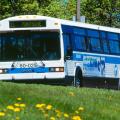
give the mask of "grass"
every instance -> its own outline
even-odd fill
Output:
[[[82,120],[119,120],[120,118],[120,91],[110,90],[101,89],[89,88],[78,88],[59,86],[55,86],[36,84],[26,84],[16,83],[4,82],[0,82],[0,119],[3,120]]]

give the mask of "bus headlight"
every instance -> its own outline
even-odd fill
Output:
[[[3,72],[2,68],[1,70],[0,68],[0,74],[4,73]]]
[[[48,69],[50,70],[48,71],[53,72],[64,72],[64,67],[52,67]]]
[[[0,69],[0,74],[2,74],[7,73],[7,69]]]

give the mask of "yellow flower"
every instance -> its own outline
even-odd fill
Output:
[[[64,113],[64,117],[68,118],[70,116],[66,113]]]
[[[6,109],[13,110],[14,110],[14,106],[10,105],[6,107],[8,108]]]
[[[52,109],[52,105],[47,105],[46,108],[47,110],[51,110]]]
[[[75,113],[78,114],[80,112],[76,110]]]
[[[56,117],[57,116],[59,118],[60,118],[62,114],[61,113],[57,113]]]
[[[72,120],[81,120],[80,116],[74,116],[73,115]]]
[[[55,120],[55,117],[50,117],[50,120]]]
[[[69,92],[70,97],[71,96],[75,96],[76,95],[72,92]]]
[[[47,105],[44,104],[36,104],[36,108],[43,108]]]
[[[79,107],[78,110],[83,111],[85,109],[83,107]]]
[[[57,113],[61,113],[61,111],[56,109],[55,112]]]
[[[14,112],[20,112],[20,108],[14,108]]]
[[[112,97],[110,95],[108,99],[111,100],[112,100]]]
[[[4,112],[0,112],[0,117],[6,116],[5,115],[5,113]]]
[[[26,107],[26,105],[22,103],[21,102],[20,107]]]
[[[20,118],[18,117],[16,117],[16,120],[20,120]]]
[[[13,104],[17,107],[19,107],[21,105],[17,103]]]
[[[55,116],[60,117],[61,117],[61,113],[62,114],[60,110],[56,110],[54,111],[58,114]]]
[[[16,99],[20,101],[23,99],[19,97],[19,98]]]

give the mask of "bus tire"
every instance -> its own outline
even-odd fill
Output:
[[[80,68],[77,68],[75,73],[74,80],[74,86],[77,87],[82,87],[83,85],[83,81],[82,72]]]
[[[118,90],[120,90],[120,77],[118,80]]]

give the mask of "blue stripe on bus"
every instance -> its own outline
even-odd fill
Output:
[[[42,73],[49,72],[49,68],[45,67],[47,68],[43,67],[38,67],[40,68],[13,68],[7,69],[7,72],[5,72],[11,74],[14,73]]]
[[[120,64],[120,58],[110,57],[105,57],[105,62],[108,63]]]
[[[78,53],[74,53],[73,56],[73,60],[82,61],[83,59],[83,55]]]
[[[73,53],[73,60],[79,61],[83,61],[84,56],[88,56],[102,58],[100,57],[105,58],[105,63],[111,63],[116,64],[120,64],[120,57],[104,56],[100,55],[88,54],[84,53],[86,54],[77,53]]]

